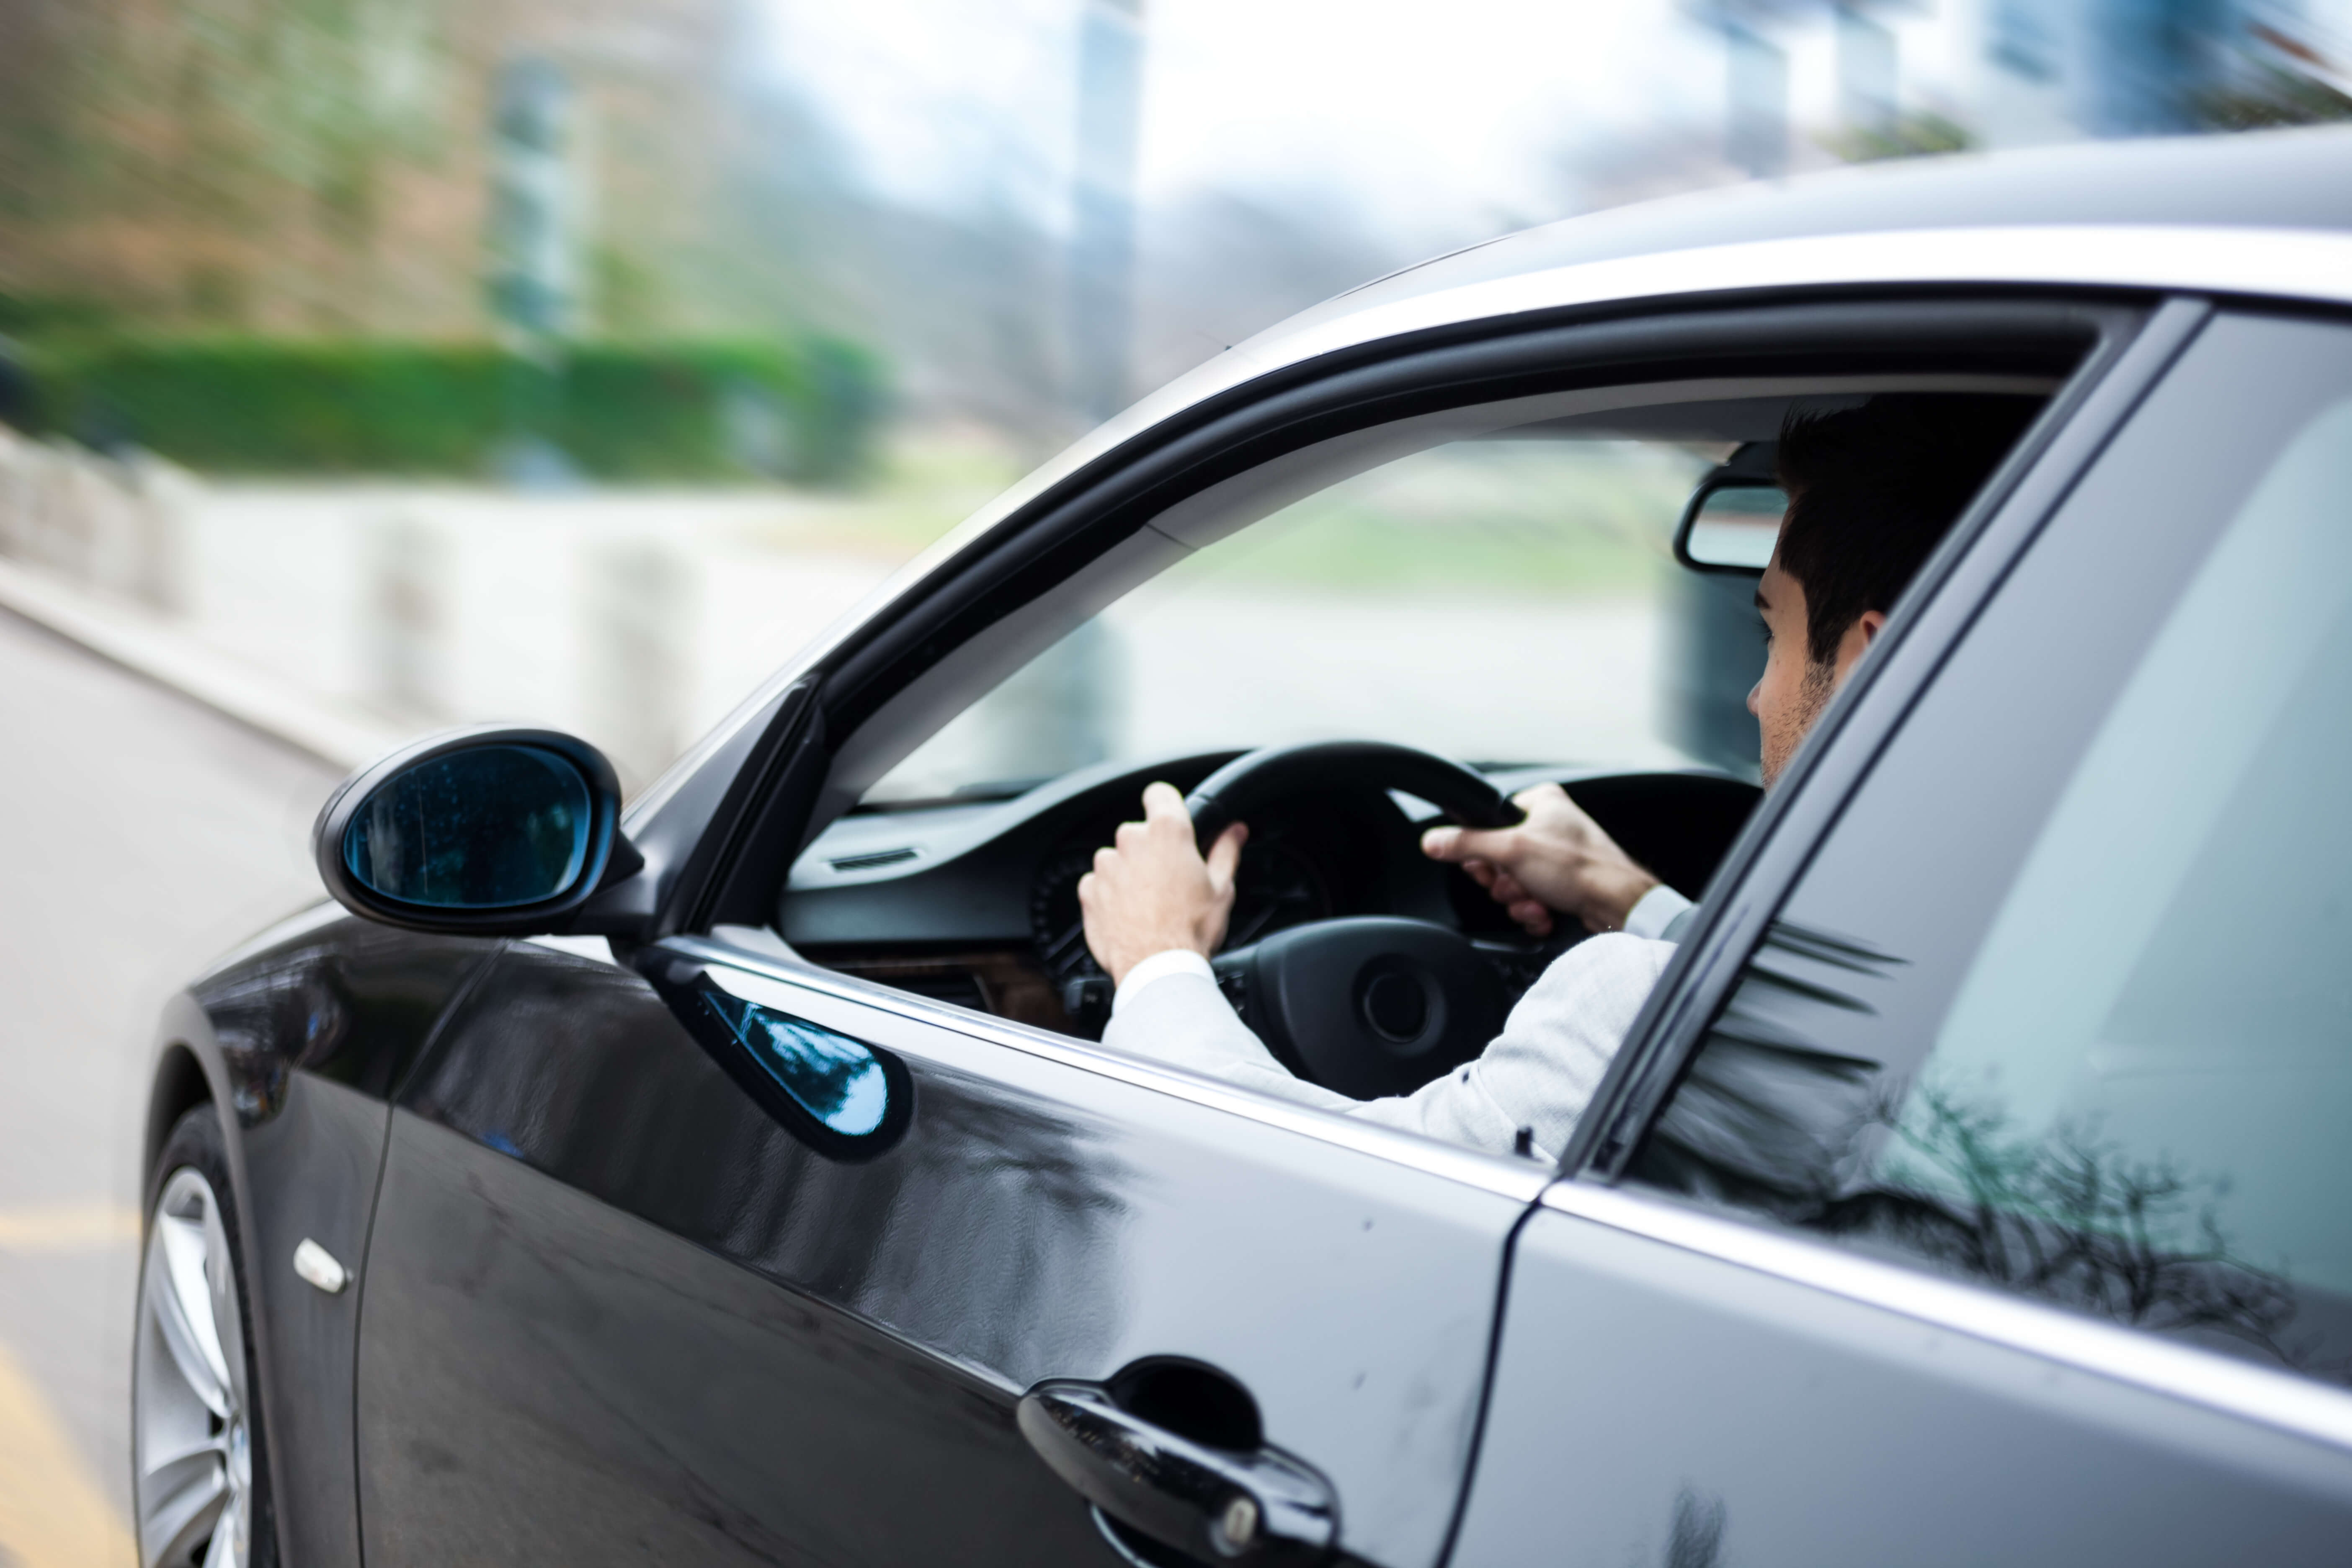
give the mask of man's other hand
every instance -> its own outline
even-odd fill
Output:
[[[1143,791],[1144,821],[1123,823],[1117,830],[1114,846],[1097,851],[1093,870],[1081,879],[1077,888],[1087,946],[1116,985],[1141,960],[1163,951],[1188,949],[1210,957],[1223,941],[1234,896],[1234,872],[1248,829],[1238,822],[1224,829],[1203,859],[1182,796],[1169,784],[1154,783]]]
[[[1552,932],[1554,911],[1575,915],[1590,931],[1621,929],[1635,904],[1660,881],[1629,857],[1558,784],[1547,783],[1520,792],[1514,799],[1527,816],[1520,826],[1486,831],[1439,826],[1423,837],[1423,851],[1433,859],[1459,864],[1528,931],[1539,937]]]

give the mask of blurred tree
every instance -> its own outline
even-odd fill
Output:
[[[226,329],[271,336],[479,340],[492,336],[494,92],[502,63],[542,59],[572,84],[574,125],[568,142],[581,268],[566,331],[583,339],[655,345],[684,340],[828,337],[877,345],[898,365],[916,412],[976,416],[1039,454],[1073,431],[1063,345],[1064,241],[1014,205],[985,197],[959,213],[890,205],[856,183],[831,136],[783,82],[761,0],[0,0],[0,329],[29,334]]]
[[[794,146],[770,140],[777,122],[746,90],[741,59],[753,12],[747,0],[12,0],[0,9],[0,291],[31,301],[78,301],[137,324],[472,336],[487,331],[495,84],[506,61],[537,58],[577,85],[579,125],[571,153],[604,277],[647,280],[625,300],[630,331],[669,334],[738,329],[780,312],[772,268],[756,288],[727,254],[740,236],[727,204],[730,160],[790,161]],[[579,329],[601,331],[593,290]]]

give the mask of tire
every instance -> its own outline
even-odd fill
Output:
[[[132,1421],[134,1511],[141,1563],[147,1568],[273,1568],[278,1559],[257,1385],[247,1275],[220,1121],[212,1104],[185,1112],[167,1136],[147,1198],[133,1356]]]

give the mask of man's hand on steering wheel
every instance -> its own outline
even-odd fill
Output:
[[[1160,952],[1186,948],[1210,957],[1223,940],[1234,896],[1234,874],[1248,829],[1238,822],[1227,826],[1202,858],[1183,797],[1170,784],[1156,782],[1143,792],[1144,821],[1121,824],[1112,846],[1096,852],[1094,869],[1080,879],[1077,889],[1087,945],[1116,985],[1141,960]]]
[[[1519,826],[1497,829],[1434,826],[1423,837],[1423,851],[1433,859],[1460,864],[1528,932],[1540,937],[1552,932],[1554,911],[1574,915],[1591,932],[1621,929],[1635,904],[1660,881],[1628,856],[1556,783],[1546,783],[1520,792],[1513,799],[1527,816]]]

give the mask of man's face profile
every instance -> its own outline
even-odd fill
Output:
[[[1826,705],[1886,621],[1883,612],[1868,610],[1845,628],[1831,660],[1816,660],[1811,647],[1807,604],[1801,582],[1784,569],[1777,549],[1759,584],[1755,603],[1764,624],[1768,645],[1766,670],[1748,694],[1748,707],[1759,721],[1762,780],[1770,788]]]

